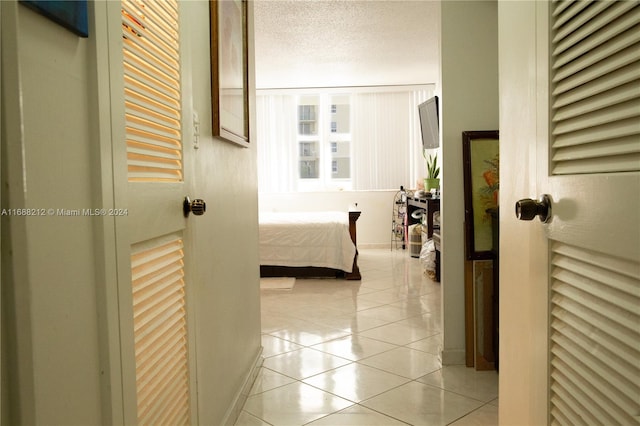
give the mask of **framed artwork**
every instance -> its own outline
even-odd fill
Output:
[[[51,0],[20,0],[21,3],[27,6],[78,35],[82,37],[88,37],[88,23],[87,0],[65,0],[61,1]]]
[[[491,210],[497,208],[498,204],[499,180],[499,131],[495,131],[466,131],[462,133],[463,141],[464,202],[465,206],[465,230],[466,256],[468,260],[492,259],[493,240]]]
[[[247,147],[249,143],[248,78],[247,4],[247,0],[210,0],[210,7],[211,75],[212,99],[212,123],[213,135],[222,139]]]

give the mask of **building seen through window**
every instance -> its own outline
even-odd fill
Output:
[[[317,134],[317,130],[316,126],[317,122],[316,115],[316,105],[299,105],[298,109],[299,113],[299,135],[313,135]]]
[[[317,141],[307,141],[305,142],[300,142],[299,145],[300,150],[299,154],[300,160],[300,172],[299,177],[302,179],[317,179],[319,176],[319,158],[317,153],[318,151],[317,147],[318,143]]]
[[[350,132],[351,112],[349,95],[328,95],[307,95],[299,97],[298,106],[299,183],[303,190],[345,189],[351,189],[351,137]]]

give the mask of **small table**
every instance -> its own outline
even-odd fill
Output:
[[[358,253],[357,244],[357,240],[356,223],[361,214],[361,211],[349,211],[349,231],[351,239],[354,244],[356,248],[356,253],[354,259],[352,272],[346,274],[345,278],[348,280],[361,280],[361,276],[358,265],[357,261]]]

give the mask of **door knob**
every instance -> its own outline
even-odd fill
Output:
[[[188,217],[190,213],[192,213],[197,216],[202,215],[206,212],[206,204],[204,200],[198,199],[190,200],[188,196],[186,196],[183,203],[183,207],[184,217]]]
[[[551,214],[551,199],[549,195],[545,194],[540,197],[540,200],[524,199],[517,201],[515,205],[515,209],[516,217],[520,220],[531,221],[536,215],[544,223],[550,222]]]

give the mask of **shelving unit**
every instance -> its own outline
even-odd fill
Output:
[[[407,198],[412,196],[412,192],[408,191],[401,187],[394,197],[392,211],[391,244],[391,248],[393,251],[394,245],[397,250],[400,245],[403,250],[405,249],[407,244],[406,237],[407,215]]]
[[[436,260],[435,258],[436,269],[435,274],[437,283],[440,281],[440,223],[434,221],[434,213],[439,212],[440,210],[440,198],[419,198],[411,197],[407,199],[407,227],[415,223],[422,222],[424,228],[426,225],[426,232],[423,231],[423,237],[426,233],[426,238],[433,238],[436,251]],[[415,219],[412,215],[412,213],[419,210],[423,212],[425,220],[419,219]]]

